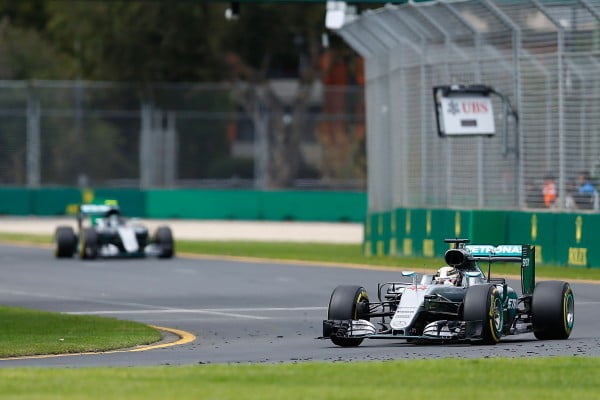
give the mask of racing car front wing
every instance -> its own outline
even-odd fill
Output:
[[[371,322],[364,320],[323,320],[323,335],[320,339],[331,339],[332,337],[349,338],[390,339],[426,340],[437,341],[453,341],[478,340],[482,338],[483,320],[477,321],[439,320],[428,324],[423,330],[421,334],[410,329],[404,330],[378,330]]]

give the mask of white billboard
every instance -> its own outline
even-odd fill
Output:
[[[440,136],[457,135],[491,135],[495,134],[495,123],[492,102],[488,93],[462,92],[455,93],[450,90],[437,90],[435,94],[437,123]]]

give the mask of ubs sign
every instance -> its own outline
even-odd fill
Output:
[[[462,135],[485,135],[489,136],[495,134],[495,126],[492,102],[490,96],[490,92],[486,87],[478,86],[440,86],[434,88],[434,94],[435,108],[437,120],[438,132],[439,136]]]

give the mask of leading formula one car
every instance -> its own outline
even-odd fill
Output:
[[[372,302],[362,286],[338,286],[331,295],[328,311],[328,319],[323,322],[323,339],[329,339],[336,345],[347,347],[360,345],[364,339],[403,339],[414,342],[462,342],[496,344],[504,336],[532,332],[539,339],[565,339],[570,336],[574,322],[574,295],[569,283],[560,281],[545,281],[535,284],[535,247],[530,245],[467,245],[469,239],[445,239],[453,246],[444,254],[447,265],[439,269],[436,275],[423,275],[419,280],[414,272],[402,272],[403,276],[412,277],[412,282],[389,282],[378,285],[378,301]],[[497,262],[512,262],[520,264],[521,276],[521,295],[508,285],[504,278],[490,278],[491,265]],[[487,278],[480,267],[481,262],[489,264]]]
[[[170,228],[166,226],[159,227],[151,238],[147,228],[133,220],[123,218],[117,204],[84,204],[79,206],[77,217],[78,233],[71,226],[60,226],[56,229],[54,239],[56,258],[71,258],[77,251],[82,259],[93,259],[99,257],[133,257],[156,256],[160,258],[171,258],[174,254],[174,242],[172,233]]]

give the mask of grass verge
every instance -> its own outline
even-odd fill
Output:
[[[373,399],[384,398],[427,399],[442,398],[446,400],[488,398],[519,400],[544,399],[579,400],[596,399],[600,390],[600,358],[572,357],[568,358],[484,359],[455,359],[342,363],[310,363],[267,365],[216,365],[172,367],[126,368],[45,369],[0,369],[0,398],[5,399],[102,399],[113,398],[126,399],[249,399]]]
[[[368,257],[363,255],[361,245],[355,244],[290,243],[243,242],[237,241],[177,241],[177,251],[185,253],[232,256],[290,260],[358,264],[395,267],[409,270],[414,269],[435,271],[445,263],[441,258],[427,258],[374,256]],[[536,276],[540,278],[600,280],[600,268],[595,269],[583,268],[569,268],[556,266],[536,265]],[[501,277],[507,275],[520,275],[520,267],[516,264],[505,264],[497,263],[492,266],[492,276]],[[487,266],[482,264],[482,268],[487,272]]]
[[[245,257],[322,262],[358,264],[396,267],[404,269],[435,270],[445,263],[439,258],[398,257],[376,256],[367,257],[362,254],[362,247],[358,244],[289,243],[285,242],[216,241],[198,241],[178,240],[176,244],[178,252],[183,253]],[[600,280],[600,268],[568,268],[559,266],[537,265],[537,277],[553,279],[568,279]],[[39,245],[49,245],[52,241],[51,236],[41,235],[0,233],[0,241]],[[493,276],[517,275],[521,272],[516,264],[494,264],[492,272]]]
[[[0,306],[0,357],[9,357],[42,354],[53,354],[103,351],[131,347],[138,345],[152,343],[160,340],[161,336],[159,332],[144,324],[101,317],[72,315],[38,311],[20,308]]]

